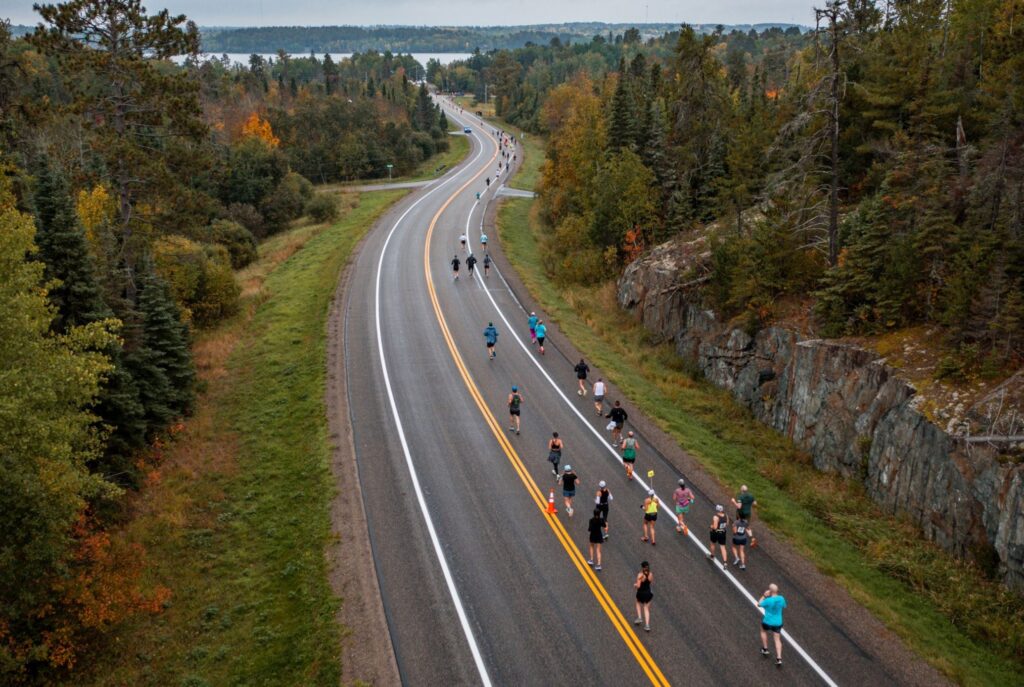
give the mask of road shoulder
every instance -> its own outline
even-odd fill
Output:
[[[327,322],[327,367],[325,399],[332,450],[331,469],[337,490],[331,503],[332,542],[327,551],[332,589],[343,599],[337,614],[338,625],[346,629],[341,641],[342,684],[396,685],[401,683],[393,645],[384,610],[359,481],[348,400],[348,391],[343,358],[348,287],[355,262],[366,241],[381,225],[393,220],[394,208],[383,215],[365,235],[353,253],[339,280],[333,296]]]

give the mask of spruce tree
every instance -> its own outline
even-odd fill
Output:
[[[138,325],[138,345],[129,355],[129,368],[138,385],[140,398],[145,408],[147,422],[151,433],[164,428],[171,420],[190,411],[194,396],[195,374],[190,354],[188,327],[181,322],[179,310],[165,281],[156,274],[150,264],[144,264],[137,305],[140,318]]]
[[[104,303],[98,285],[84,234],[78,224],[66,178],[48,163],[43,163],[37,173],[34,197],[37,230],[36,239],[40,256],[45,265],[45,280],[50,283],[49,298],[58,310],[52,325],[53,331],[62,332],[71,327],[85,324],[109,317],[111,313]]]
[[[632,96],[629,90],[628,76],[624,71],[620,71],[618,82],[613,97],[608,132],[609,151],[615,152],[623,148],[634,150],[636,134],[635,125],[636,115]]]
[[[73,328],[113,317],[113,313],[103,300],[84,235],[77,222],[68,186],[62,174],[45,162],[37,173],[34,197],[39,255],[45,266],[45,281],[50,283],[49,299],[56,308],[56,315],[51,325],[54,332],[63,334]],[[102,456],[91,464],[93,470],[104,475],[132,475],[131,453],[143,445],[146,432],[143,409],[135,382],[125,365],[123,349],[119,341],[108,341],[99,352],[107,356],[113,368],[104,376],[94,411],[106,435],[106,446]]]

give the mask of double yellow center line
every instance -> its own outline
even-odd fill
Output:
[[[427,287],[433,308],[449,351],[469,393],[495,438],[537,506],[539,512],[549,525],[595,598],[652,684],[666,687],[669,683],[634,631],[632,627],[615,604],[593,570],[589,567],[559,519],[545,514],[546,497],[529,474],[515,449],[482,397],[478,388],[469,372],[452,336],[441,308],[433,282],[430,261],[430,242],[436,225],[440,217],[457,196],[484,173],[486,166],[448,197],[433,217],[427,230],[424,251],[424,268]],[[488,164],[495,160],[498,152],[497,147]]]

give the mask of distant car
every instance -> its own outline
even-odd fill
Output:
[[[469,134],[472,133],[472,129],[469,127],[464,127],[463,131],[464,131],[465,134]]]

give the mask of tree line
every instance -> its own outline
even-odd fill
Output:
[[[145,552],[109,536],[109,528],[126,519],[125,495],[141,486],[162,444],[194,406],[198,383],[190,349],[193,332],[234,314],[240,291],[232,272],[255,259],[258,239],[282,230],[304,214],[325,222],[338,214],[331,194],[315,194],[311,182],[386,175],[386,163],[403,173],[446,146],[447,122],[407,74],[411,58],[367,54],[339,62],[315,58],[252,59],[244,68],[199,60],[199,31],[185,16],[147,12],[139,0],[74,0],[37,7],[41,22],[33,32],[16,39],[0,21],[0,683],[9,684],[65,678],[114,625],[138,613],[160,612],[170,591],[144,584]],[[182,67],[169,58],[189,56]]]
[[[1024,6],[1019,0],[909,1],[829,0],[816,12],[818,27],[807,33],[781,31],[696,33],[690,26],[647,42],[624,38],[613,45],[556,46],[501,52],[433,71],[457,90],[472,90],[482,99],[481,83],[491,84],[496,110],[510,121],[550,136],[540,193],[544,219],[550,224],[549,269],[566,281],[591,282],[609,278],[648,246],[677,235],[709,238],[709,260],[690,278],[708,304],[755,330],[794,310],[809,309],[813,331],[828,336],[871,334],[914,325],[935,327],[945,334],[946,354],[938,374],[957,378],[974,372],[995,373],[1019,363],[1024,350],[1024,108]]]

